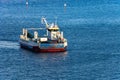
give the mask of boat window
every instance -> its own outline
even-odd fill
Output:
[[[34,36],[30,33],[28,31],[27,36],[29,38],[34,38]]]

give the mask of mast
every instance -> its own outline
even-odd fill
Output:
[[[55,25],[57,25],[57,17],[55,17]]]

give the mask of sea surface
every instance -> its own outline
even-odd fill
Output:
[[[26,0],[0,0],[0,80],[120,80],[120,0],[28,0],[28,7],[26,4]],[[37,54],[24,49],[21,49],[19,45],[19,36],[22,32],[22,28],[28,28],[33,27],[38,28],[42,27],[43,29],[45,26],[41,24],[41,17],[46,17],[47,21],[50,23],[54,22],[57,17],[57,22],[60,28],[64,33],[64,37],[68,39],[68,47],[66,52],[56,53],[41,53]],[[66,7],[63,5],[66,4]]]

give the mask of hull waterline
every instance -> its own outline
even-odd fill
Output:
[[[33,51],[34,52],[39,52],[44,53],[49,52],[53,53],[54,52],[65,52],[66,51],[66,47],[64,48],[39,48],[39,46],[29,46],[22,44],[20,44],[21,48],[22,48]]]

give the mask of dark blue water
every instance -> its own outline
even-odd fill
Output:
[[[0,80],[120,80],[120,0],[29,0],[29,4],[28,9],[25,4],[25,0],[0,0]],[[42,26],[40,22],[42,16],[46,17],[49,22],[54,22],[57,16],[58,24],[63,32],[64,30],[64,37],[68,39],[68,51],[63,53],[50,53],[42,54],[44,53],[37,54],[20,48],[18,42],[20,33],[24,27],[38,27]],[[68,7],[64,8],[64,3],[66,3]]]

